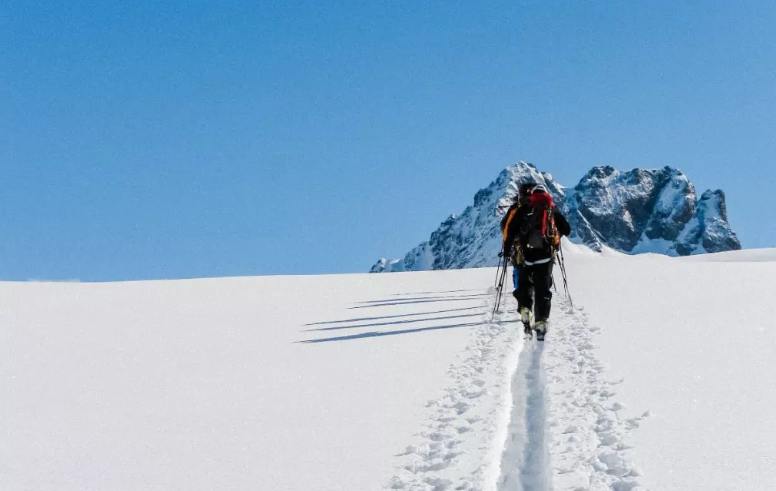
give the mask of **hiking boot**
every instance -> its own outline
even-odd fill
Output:
[[[532,318],[533,316],[532,311],[525,307],[521,307],[519,311],[521,318],[521,322],[525,325],[531,325],[533,319]]]
[[[547,321],[538,321],[534,326],[534,330],[536,331],[537,335],[537,340],[542,341],[543,341],[547,331],[548,325]]]

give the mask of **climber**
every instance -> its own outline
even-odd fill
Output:
[[[530,195],[524,198],[526,204],[518,206],[512,216],[507,215],[504,231],[504,251],[517,250],[518,277],[513,294],[518,301],[518,309],[527,336],[531,336],[531,328],[536,331],[538,340],[543,340],[547,331],[551,305],[552,271],[556,252],[560,244],[560,236],[568,236],[571,230],[568,221],[556,208],[551,195],[547,191],[544,185],[538,184],[532,188]],[[536,322],[531,324],[534,316]]]
[[[527,205],[530,199],[531,193],[536,185],[534,182],[527,182],[521,184],[518,190],[518,194],[514,197],[514,202],[507,211],[500,223],[504,242],[507,236],[507,230],[511,221],[515,216],[520,206]],[[513,288],[516,290],[518,286],[520,270],[522,263],[518,244],[514,244],[513,247],[505,247],[502,249],[513,266]]]

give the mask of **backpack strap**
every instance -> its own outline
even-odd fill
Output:
[[[553,250],[555,250],[559,247],[560,241],[560,235],[557,228],[554,217],[556,211],[554,207],[550,207],[547,211],[548,215],[548,220],[549,230],[550,234],[544,234],[550,239]]]
[[[511,223],[515,216],[519,207],[514,207],[509,210],[503,231],[503,237],[502,242],[506,240],[508,233],[509,228]]]

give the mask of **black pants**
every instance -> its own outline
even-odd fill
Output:
[[[550,316],[552,294],[551,289],[553,282],[552,272],[553,266],[553,261],[547,263],[529,266],[524,265],[520,267],[518,274],[518,283],[517,288],[513,293],[518,303],[518,309],[525,307],[534,311],[535,321],[546,321]]]

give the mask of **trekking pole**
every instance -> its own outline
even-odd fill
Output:
[[[501,264],[504,262],[500,259],[498,266],[497,265],[496,276],[494,286],[498,286],[500,274]],[[503,258],[504,254],[504,249],[502,243],[502,248],[500,253],[499,254],[499,258]]]
[[[496,296],[496,300],[492,314],[491,321],[495,316],[499,309],[500,304],[503,292],[504,281],[505,281],[507,270],[507,266],[508,258],[504,256],[503,262],[500,263],[501,273],[498,283],[497,287]]]
[[[569,292],[567,277],[565,265],[565,259],[563,254],[562,243],[559,246],[560,259],[559,264],[561,271],[564,284],[564,287],[566,295],[569,300],[570,305],[573,309],[573,301]]]
[[[496,300],[494,306],[494,310],[492,311],[491,320],[492,321],[499,309],[502,294],[503,288],[503,284],[499,284],[496,291]]]

